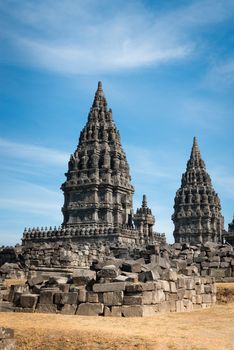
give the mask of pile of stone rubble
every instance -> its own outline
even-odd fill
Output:
[[[146,264],[144,259],[130,260],[114,259],[93,263],[91,269],[76,269],[72,275],[64,277],[45,277],[38,275],[27,280],[27,284],[11,286],[9,299],[14,305],[14,311],[23,312],[49,312],[67,314],[87,315],[120,316],[128,317],[137,316],[152,316],[160,312],[180,312],[209,307],[216,302],[216,296],[215,279],[211,277],[203,277],[199,276],[196,269],[184,269],[185,274],[178,274],[176,269],[172,269],[166,259],[152,256],[150,262]]]

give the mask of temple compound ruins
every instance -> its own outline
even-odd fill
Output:
[[[1,310],[1,299],[10,302],[13,311],[24,312],[49,312],[79,315],[132,317],[137,316],[153,316],[159,312],[191,311],[195,309],[211,307],[216,301],[216,281],[224,282],[234,281],[234,218],[227,233],[224,229],[224,224],[219,197],[214,190],[200,153],[196,138],[194,138],[191,154],[186,170],[182,177],[181,186],[176,193],[173,216],[175,244],[170,245],[166,243],[165,235],[154,231],[155,218],[144,194],[141,207],[134,214],[133,205],[133,188],[126,156],[122,147],[119,133],[112,118],[112,112],[108,105],[100,81],[88,116],[88,120],[80,135],[78,146],[69,159],[66,180],[61,187],[64,194],[63,221],[61,227],[24,229],[22,244],[12,248],[7,247],[0,250],[0,312]],[[11,291],[1,290],[1,278],[18,278],[23,276],[27,278],[26,284],[11,286]]]

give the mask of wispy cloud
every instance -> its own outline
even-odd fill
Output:
[[[54,191],[44,186],[37,185],[29,182],[23,181],[17,181],[13,180],[10,187],[6,189],[2,189],[1,193],[0,204],[0,208],[5,210],[21,212],[25,212],[29,214],[36,214],[43,217],[49,217],[54,220],[56,218],[61,220],[60,209],[62,205],[62,194],[58,191]]]
[[[215,90],[222,91],[227,89],[233,87],[234,83],[234,59],[233,57],[226,60],[221,61],[223,62],[219,62],[213,63],[211,67],[206,75],[204,79],[204,83],[210,87]]]
[[[227,120],[232,118],[233,112],[227,106],[223,104],[219,101],[211,100],[205,97],[186,97],[185,99],[181,100],[178,106],[177,114],[178,118],[184,123],[189,125],[191,124],[195,130],[200,128],[214,132],[218,132],[219,134],[228,126],[222,121]]]
[[[12,158],[19,159],[29,160],[32,162],[49,164],[62,165],[66,164],[68,160],[68,155],[64,152],[59,151],[52,149],[40,146],[15,142],[11,140],[0,138],[0,156],[8,156]]]
[[[65,73],[86,74],[135,68],[153,65],[157,65],[171,61],[183,59],[191,54],[198,45],[192,35],[193,31],[202,26],[221,22],[231,17],[234,9],[233,1],[229,0],[223,1],[213,0],[197,1],[188,6],[176,8],[172,7],[171,11],[151,12],[144,6],[144,1],[125,2],[121,0],[114,2],[105,1],[101,2],[93,1],[67,1],[59,4],[49,0],[45,2],[26,1],[22,3],[15,3],[14,9],[10,1],[6,1],[0,5],[0,9],[6,18],[3,22],[1,35],[6,41],[5,49],[11,53],[17,51],[17,61],[25,64],[29,64],[50,70]],[[6,54],[4,60],[11,61],[14,57]]]
[[[223,167],[219,166],[219,167],[212,168],[210,173],[211,175],[217,191],[227,198],[233,199],[234,201],[234,176],[229,171],[226,167]]]

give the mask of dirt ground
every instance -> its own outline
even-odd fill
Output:
[[[215,350],[234,349],[234,303],[222,305],[217,305],[213,308],[185,313],[178,313],[160,314],[156,317],[152,318],[113,318],[59,315],[54,314],[6,313],[0,313],[0,325],[13,328],[15,332],[17,344],[17,350],[58,350],[93,349],[144,349],[197,350]]]

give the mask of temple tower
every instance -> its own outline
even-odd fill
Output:
[[[175,242],[205,243],[207,241],[217,242],[221,240],[224,227],[224,221],[221,212],[221,207],[219,198],[212,186],[211,179],[205,168],[205,164],[201,157],[200,151],[197,142],[196,137],[194,137],[190,158],[187,163],[187,167],[186,172],[182,175],[181,186],[177,192],[175,197],[174,212],[172,219],[174,223],[174,233]]]
[[[78,145],[75,151],[71,156],[68,165],[68,172],[65,174],[67,179],[61,187],[64,193],[64,205],[62,209],[64,218],[63,223],[63,228],[72,227],[120,227],[127,226],[131,218],[132,206],[132,197],[134,190],[129,172],[129,166],[124,152],[121,145],[119,132],[113,122],[111,109],[108,109],[106,99],[104,95],[101,82],[99,82],[92,106],[89,113],[87,123],[81,132]]]
[[[133,218],[136,229],[140,232],[140,234],[144,237],[145,241],[151,241],[153,237],[153,226],[155,223],[155,218],[152,214],[152,212],[150,208],[149,207],[148,208],[146,195],[143,195],[142,205],[141,208],[138,208]]]

